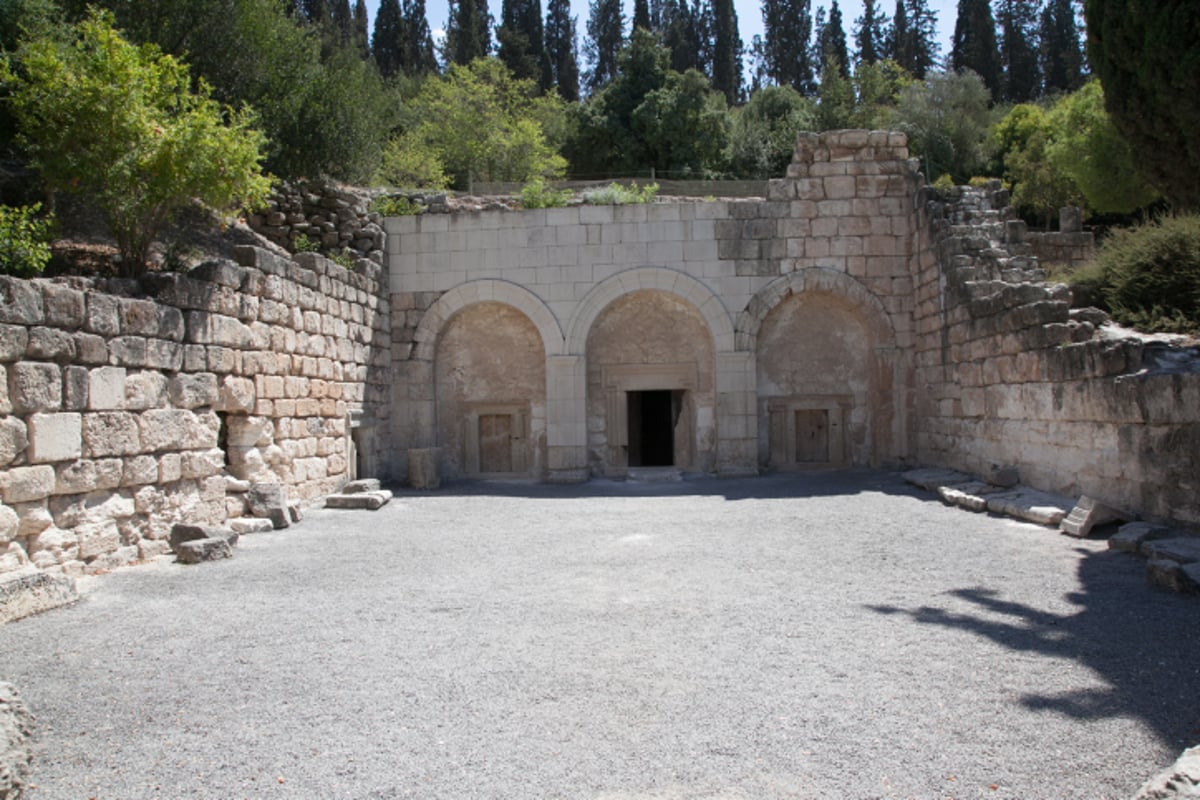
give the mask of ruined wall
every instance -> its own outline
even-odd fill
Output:
[[[382,227],[382,216],[369,209],[374,193],[359,188],[342,186],[325,180],[291,182],[283,181],[277,183],[263,209],[247,216],[247,224],[255,231],[290,251],[296,251],[298,237],[304,236],[311,246],[323,253],[339,253],[345,249],[353,258],[366,258],[382,265],[385,236]]]
[[[1042,283],[1044,276],[1006,206],[1007,194],[996,187],[960,190],[948,197],[930,195],[920,249],[917,314],[918,414],[918,454],[921,461],[983,474],[992,465],[1017,465],[1023,483],[1069,495],[1087,494],[1103,502],[1154,517],[1200,523],[1200,496],[1196,466],[1200,439],[1200,358],[1185,350],[1098,335],[1093,323],[1069,312],[1070,293],[1065,286]]]
[[[243,484],[228,478],[285,485],[291,497],[306,500],[334,490],[350,476],[350,425],[388,415],[386,374],[389,315],[382,269],[366,259],[350,272],[314,254],[290,262],[256,248],[241,248],[239,262],[208,262],[187,274],[153,273],[140,282],[98,279],[28,280],[0,277],[0,545],[0,573],[33,566],[77,575],[160,553],[174,521],[216,523],[243,512]],[[378,463],[389,444],[383,435],[361,444]]]

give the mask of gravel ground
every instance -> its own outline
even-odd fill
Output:
[[[298,529],[244,537],[234,560],[189,568],[162,561],[89,580],[82,603],[0,627],[0,678],[15,682],[40,721],[31,800],[63,798],[722,798],[1120,798],[1200,738],[1200,600],[1150,590],[1140,561],[1045,529],[944,507],[887,472],[852,471],[731,481],[701,479],[672,484],[461,484],[435,494],[403,493],[380,512],[313,511]]]

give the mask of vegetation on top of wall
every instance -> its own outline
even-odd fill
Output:
[[[531,209],[565,207],[574,197],[574,193],[570,189],[557,190],[547,184],[544,179],[536,178],[523,186],[520,193],[520,197],[522,208]]]
[[[1113,230],[1100,246],[1094,265],[1071,276],[1070,280],[1083,286],[1091,296],[1099,298],[1118,322],[1143,330],[1174,333],[1200,333],[1200,214],[1182,214],[1133,228]]]
[[[25,277],[41,274],[51,257],[50,242],[53,218],[40,216],[41,204],[22,207],[0,206],[0,272]]]
[[[401,195],[389,196],[376,197],[370,204],[370,210],[378,213],[385,217],[412,216],[424,213],[427,208],[407,197]]]
[[[612,182],[608,187],[585,191],[583,195],[583,202],[592,205],[612,205],[645,204],[654,202],[657,196],[659,186],[656,182],[639,187],[635,185],[628,187]]]

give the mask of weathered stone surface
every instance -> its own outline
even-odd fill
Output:
[[[168,541],[143,538],[137,541],[138,559],[142,561],[148,561],[166,554],[170,552],[170,546]]]
[[[1152,558],[1147,561],[1146,568],[1146,578],[1148,583],[1178,593],[1187,594],[1200,592],[1200,562],[1183,563],[1169,558]]]
[[[121,545],[119,528],[114,518],[105,519],[101,518],[75,526],[74,531],[79,540],[79,558],[87,561],[117,550]]]
[[[298,500],[293,500],[288,503],[288,516],[291,523],[298,524],[303,521],[304,516],[301,504]]]
[[[113,412],[98,412],[85,414],[82,419],[83,441],[83,455],[87,457],[137,455],[142,449],[140,431],[137,418],[133,413],[115,411]]]
[[[0,275],[0,322],[8,322],[29,325],[41,324],[45,319],[43,297],[39,286],[22,279],[6,275]]]
[[[87,411],[89,398],[89,371],[87,367],[75,365],[67,365],[63,371],[63,408],[67,411]]]
[[[380,490],[380,480],[371,478],[373,479],[361,479],[348,482],[341,488],[341,494],[353,494]]]
[[[392,494],[389,490],[376,490],[359,492],[347,494],[337,494],[329,495],[326,499],[326,507],[336,509],[356,509],[377,510],[390,501]]]
[[[169,538],[169,544],[173,550],[178,551],[184,542],[206,539],[222,539],[232,546],[237,544],[239,533],[231,528],[225,528],[185,523],[177,523],[172,526]]]
[[[20,543],[14,541],[0,548],[0,575],[8,573],[22,573],[28,571],[31,565],[28,555]]]
[[[421,490],[433,490],[440,487],[440,475],[438,467],[438,448],[425,448],[408,450],[409,470],[409,483],[413,488]]]
[[[38,362],[22,362],[9,366],[8,371],[8,390],[9,400],[15,413],[22,414],[37,412],[58,411],[62,405],[62,381],[60,367],[54,364]]]
[[[29,539],[29,555],[34,564],[43,569],[79,559],[78,538],[74,531],[51,526],[42,531]]]
[[[54,328],[36,327],[30,329],[26,353],[26,357],[32,360],[54,361],[61,363],[68,363],[76,357],[75,341],[70,333]]]
[[[160,409],[167,405],[168,396],[167,392],[169,380],[161,372],[145,370],[129,372],[125,380],[125,394],[124,407],[131,410]]]
[[[23,357],[26,351],[28,343],[28,329],[21,325],[14,325],[0,324],[0,362],[10,362],[17,361]]]
[[[10,504],[44,499],[52,493],[55,487],[56,477],[54,467],[47,465],[36,465],[38,466],[18,467],[9,469],[3,481],[3,499],[5,503]]]
[[[84,292],[59,284],[47,283],[42,285],[43,300],[46,324],[70,330],[78,329],[84,324],[86,307]]]
[[[202,538],[181,543],[177,549],[177,562],[185,564],[193,564],[224,559],[233,558],[233,551],[231,546],[225,538]]]
[[[1131,522],[1123,525],[1119,528],[1117,533],[1108,539],[1108,547],[1113,550],[1125,552],[1137,553],[1143,542],[1153,539],[1167,538],[1173,536],[1174,532],[1169,526],[1159,525],[1148,522]]]
[[[1184,751],[1176,762],[1153,777],[1140,787],[1133,800],[1182,800],[1200,797],[1200,745]]]
[[[228,520],[227,524],[230,529],[240,534],[261,533],[269,532],[274,530],[274,525],[269,519],[253,518],[235,518]]]
[[[34,572],[0,577],[0,624],[72,603],[78,599],[74,580],[64,575],[56,575],[43,572]]]
[[[125,406],[126,391],[125,386],[127,371],[124,367],[106,367],[93,368],[89,374],[89,409],[94,410],[122,410]]]
[[[16,537],[20,528],[21,520],[16,511],[12,508],[6,505],[0,505],[0,546],[6,545]]]
[[[970,475],[953,470],[929,468],[923,469],[910,470],[903,473],[902,477],[908,483],[930,491],[935,491],[939,486],[963,484],[973,481]]]
[[[0,800],[17,800],[23,796],[30,783],[32,758],[32,743],[35,719],[27,708],[15,687],[7,682],[0,682]]]
[[[270,484],[256,483],[251,485],[250,490],[246,495],[248,506],[253,516],[270,519],[276,529],[288,528],[291,522],[287,507],[287,492],[285,487],[278,484]]]
[[[17,457],[25,451],[28,445],[27,425],[19,419],[10,416],[0,418],[0,467],[5,467],[12,463]]]
[[[36,413],[29,416],[28,425],[29,447],[27,457],[30,463],[36,464],[56,462],[77,459],[82,455],[82,418],[79,413],[65,412],[63,413]]]
[[[180,374],[171,378],[168,389],[168,395],[172,405],[181,408],[193,409],[198,407],[216,404],[218,397],[218,387],[216,375],[211,373],[200,373],[198,374]]]
[[[994,513],[999,513],[1038,524],[1052,526],[1058,525],[1067,514],[1074,504],[1070,499],[1061,496],[1022,487],[1014,491],[999,492],[988,497],[988,510]]]
[[[958,506],[977,513],[987,511],[987,505],[986,492],[988,485],[981,482],[972,483],[955,486],[937,486],[937,493],[942,500],[948,504]]]
[[[990,464],[984,471],[982,476],[983,480],[992,485],[1004,488],[1010,488],[1016,486],[1020,480],[1019,468],[1009,465]]]
[[[1139,548],[1139,553],[1149,559],[1166,559],[1182,564],[1200,562],[1200,537],[1174,537],[1176,538],[1153,539],[1143,542]]]
[[[91,575],[102,574],[118,568],[136,563],[139,557],[139,548],[135,545],[127,545],[115,548],[96,557],[86,564],[85,573]]]
[[[221,382],[217,407],[221,410],[232,413],[250,414],[255,411],[256,399],[255,385],[252,379],[228,375],[223,378]]]

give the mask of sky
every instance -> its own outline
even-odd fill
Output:
[[[742,40],[748,48],[754,35],[761,35],[763,31],[760,0],[735,0]],[[937,14],[939,39],[942,48],[939,56],[944,57],[948,54],[956,16],[957,0],[930,0],[930,7]],[[427,14],[430,26],[436,38],[448,19],[448,0],[426,0]],[[849,45],[853,49],[852,35],[855,20],[862,14],[862,0],[839,0]],[[577,18],[577,30],[580,37],[580,47],[582,53],[582,39],[586,34],[586,24],[588,16],[588,0],[571,0],[573,13]],[[379,0],[366,0],[372,29]],[[877,5],[889,17],[896,4],[891,0],[882,0]],[[499,20],[502,0],[490,0],[492,16]],[[830,5],[829,0],[811,0],[814,16],[818,7]],[[633,0],[624,0],[626,19],[632,16]],[[547,3],[542,0],[543,14]]]

